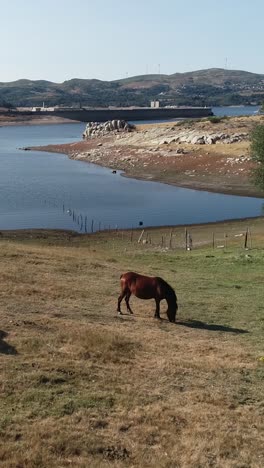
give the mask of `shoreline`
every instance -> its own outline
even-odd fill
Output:
[[[107,164],[107,161],[93,160],[87,159],[83,157],[80,158],[73,154],[73,147],[80,145],[84,145],[82,141],[76,143],[72,143],[41,146],[29,146],[28,149],[30,150],[60,154],[63,154],[69,158],[75,160],[97,165],[106,168],[119,171],[122,177],[123,177],[150,182],[160,183],[180,188],[211,193],[216,193],[224,195],[246,197],[264,199],[264,192],[262,192],[255,187],[251,187],[251,189],[245,188],[243,184],[237,187],[226,187],[217,186],[217,187],[210,185],[210,182],[191,180],[187,178],[177,181],[167,180],[161,177],[150,174],[148,175],[131,173],[128,167],[119,167],[110,163]]]
[[[13,119],[12,117],[6,120],[6,118],[1,119],[2,116],[0,114],[0,128],[4,127],[15,126],[23,126],[46,125],[52,125],[80,123],[80,122],[60,117],[55,116],[53,117],[46,117],[38,116],[29,118],[25,117],[21,117],[21,119],[17,118],[17,117]]]
[[[68,240],[69,241],[75,238],[83,237],[98,236],[102,235],[107,236],[115,233],[126,232],[128,233],[132,231],[134,232],[151,231],[168,231],[168,233],[186,228],[201,229],[201,230],[214,227],[222,228],[225,224],[229,227],[248,227],[247,224],[255,222],[254,224],[260,222],[260,223],[264,222],[264,215],[250,217],[227,219],[216,221],[210,221],[202,223],[192,223],[168,225],[148,226],[143,226],[131,228],[121,228],[117,230],[114,228],[97,231],[84,233],[72,230],[62,229],[33,228],[11,229],[0,229],[0,241],[6,239],[32,239],[47,238],[51,237]]]
[[[254,185],[252,176],[256,163],[251,159],[250,150],[250,134],[255,125],[263,124],[264,116],[253,116],[223,117],[215,120],[205,119],[199,119],[194,121],[166,122],[136,125],[133,132],[115,131],[99,134],[81,141],[71,143],[30,147],[34,150],[66,154],[71,159],[91,163],[117,171],[121,171],[122,176],[140,180],[164,183],[172,186],[227,195],[259,198],[264,200],[264,192]]]
[[[180,188],[189,189],[189,190],[220,194],[220,195],[235,196],[253,198],[259,198],[264,200],[264,195],[256,195],[252,194],[247,191],[243,192],[241,188],[238,193],[233,190],[235,189],[223,189],[220,191],[211,187],[202,187],[197,184],[193,183],[194,184],[180,183],[182,182],[177,183],[161,181],[157,179],[151,178],[153,179],[149,179],[142,177],[138,176],[136,177],[129,175],[122,171],[121,176],[131,178],[148,182],[154,182],[168,185]],[[100,167],[105,167],[104,165]]]

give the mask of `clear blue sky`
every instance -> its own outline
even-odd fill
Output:
[[[244,70],[264,74],[263,52],[264,48],[264,0],[61,0],[0,0],[1,25],[0,30],[0,82],[11,81],[22,78],[35,79],[44,79],[59,82],[75,77],[109,80],[148,73],[160,73],[169,74],[215,67]]]

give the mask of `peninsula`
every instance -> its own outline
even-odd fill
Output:
[[[72,159],[90,162],[111,168],[114,171],[119,170],[124,171],[125,176],[141,179],[157,181],[183,187],[222,193],[259,197],[264,197],[264,193],[255,187],[252,178],[252,173],[255,163],[251,160],[249,146],[250,133],[255,125],[264,122],[264,115],[237,117],[210,117],[197,120],[187,120],[179,122],[142,125],[137,125],[133,132],[121,132],[117,130],[107,134],[97,134],[80,142],[34,148],[39,150],[65,153]]]

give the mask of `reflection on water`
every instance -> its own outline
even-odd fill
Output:
[[[67,214],[72,220],[76,227],[79,233],[86,233],[90,232],[92,233],[96,231],[106,230],[108,228],[104,225],[102,226],[100,221],[98,222],[98,226],[96,226],[94,220],[92,219],[90,223],[88,218],[87,215],[84,215],[81,213],[76,212],[70,208],[67,209],[63,203],[62,209],[63,213]],[[109,228],[110,230],[110,225]]]
[[[69,218],[75,228],[74,230],[80,233],[90,233],[104,231],[113,229],[118,230],[119,226],[117,225],[105,224],[100,221],[95,220],[88,217],[87,215],[64,204],[63,203],[61,207],[58,203],[45,200],[43,204],[52,208],[61,209],[64,216]],[[138,224],[140,226],[143,224],[141,220]]]

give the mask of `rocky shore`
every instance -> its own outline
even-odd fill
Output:
[[[88,122],[84,132],[83,133],[83,138],[87,140],[90,138],[96,138],[101,137],[107,135],[112,132],[115,134],[119,132],[129,132],[136,128],[134,126],[123,120],[110,120],[103,123],[95,122]]]
[[[259,197],[264,197],[264,193],[259,191],[254,185],[252,179],[252,171],[256,164],[251,160],[249,148],[249,135],[255,124],[264,123],[264,116],[250,116],[219,119],[203,119],[199,121],[187,121],[175,123],[138,125],[133,132],[106,131],[80,142],[63,145],[50,145],[45,147],[37,148],[45,151],[66,153],[72,159],[90,162],[108,167],[115,171],[119,170],[124,171],[125,176],[142,179],[159,181],[179,186],[209,191]]]

